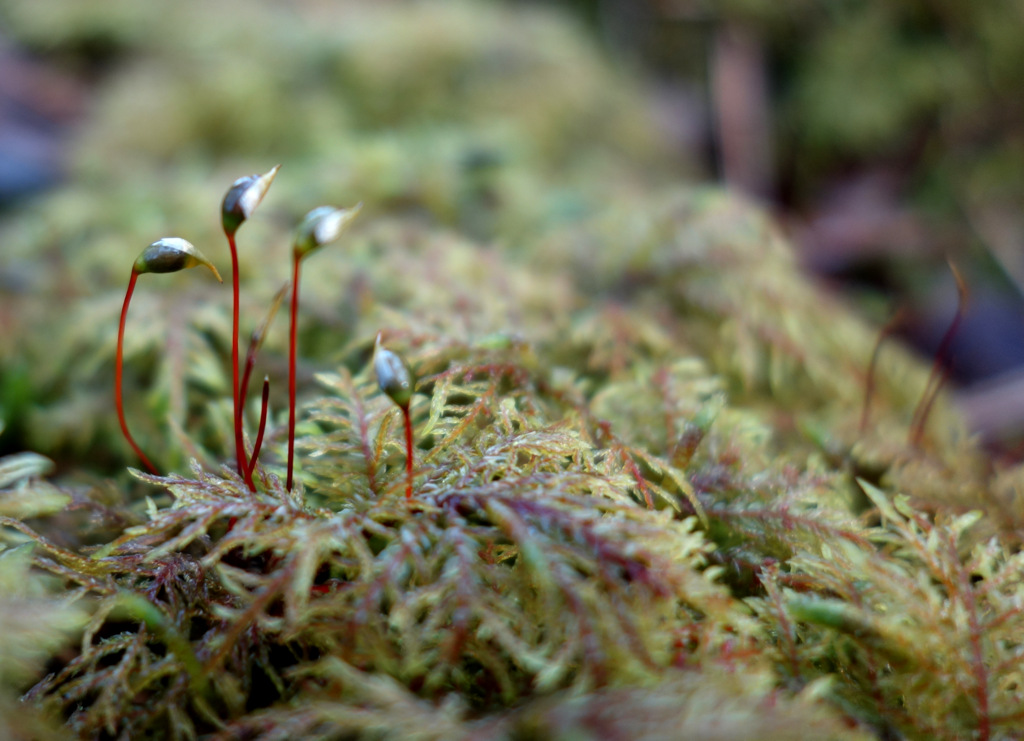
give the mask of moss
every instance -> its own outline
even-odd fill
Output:
[[[331,83],[387,90],[376,108],[350,114],[372,128],[392,120],[390,133],[350,128],[353,139],[320,161],[299,152],[240,237],[246,323],[257,324],[270,307],[287,265],[290,219],[330,193],[332,202],[354,202],[365,188],[363,211],[341,244],[317,253],[306,268],[301,316],[296,487],[281,485],[286,465],[285,339],[272,324],[259,363],[272,379],[267,436],[251,489],[225,460],[232,459],[228,302],[212,281],[150,282],[132,305],[126,396],[133,430],[167,476],[120,472],[129,457],[117,434],[110,395],[117,314],[131,258],[166,227],[192,228],[206,255],[217,236],[216,204],[237,174],[226,159],[162,169],[160,150],[136,143],[136,177],[114,182],[83,166],[80,179],[2,226],[11,238],[3,259],[25,267],[13,334],[4,336],[4,368],[15,351],[32,367],[32,416],[17,418],[5,432],[59,459],[57,476],[42,457],[0,459],[0,579],[8,566],[18,587],[0,597],[0,653],[17,657],[0,687],[0,711],[23,695],[18,721],[87,738],[587,738],[617,732],[633,738],[718,734],[726,738],[992,737],[1011,734],[1020,718],[1017,635],[1021,632],[1016,470],[996,471],[943,403],[934,410],[919,447],[907,444],[914,409],[928,370],[896,346],[882,349],[868,425],[861,424],[867,368],[878,334],[801,275],[778,230],[748,203],[712,188],[665,188],[638,153],[617,161],[595,143],[565,152],[566,170],[546,169],[533,154],[546,146],[529,120],[513,118],[495,140],[505,159],[464,166],[480,137],[467,126],[500,94],[484,85],[456,85],[450,76],[423,92],[406,119],[396,81],[412,62],[396,60],[394,70],[350,60],[374,53],[351,40],[333,52],[349,62],[318,68]],[[400,32],[437,73],[488,57],[481,39],[507,23],[552,24],[551,35],[572,34],[564,25],[468,5],[438,11],[478,21],[447,53],[436,38],[418,38],[416,23]],[[414,497],[407,498],[401,412],[379,391],[370,358],[379,331],[419,378],[409,406],[414,427]],[[597,57],[561,59],[555,79],[599,73]],[[595,109],[628,93],[583,85]],[[188,125],[187,138],[217,153],[216,137]],[[401,19],[372,12],[380,33],[395,34]],[[169,52],[135,45],[130,34],[123,47],[142,57]],[[420,23],[419,34],[440,35],[447,27]],[[247,408],[246,428],[254,432],[258,411]]]

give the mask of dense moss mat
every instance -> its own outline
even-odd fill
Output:
[[[874,382],[866,374],[878,335],[803,276],[771,221],[743,201],[711,188],[681,185],[635,85],[621,78],[563,21],[543,13],[438,3],[285,13],[275,4],[178,4],[165,16],[133,3],[103,3],[73,25],[13,3],[0,9],[22,39],[85,62],[117,60],[99,88],[95,121],[82,132],[69,185],[5,220],[4,439],[34,451],[0,458],[0,720],[8,736],[104,738],[1011,738],[1021,716],[1018,469],[997,470],[940,400],[915,447],[906,443],[929,371],[895,346],[883,345]],[[132,462],[110,400],[117,317],[131,262],[145,243],[174,232],[225,265],[216,207],[232,179],[284,164],[261,208],[241,230],[244,332],[260,324],[287,272],[288,231],[297,216],[320,202],[365,206],[341,241],[308,256],[302,286],[297,487],[285,491],[284,321],[271,325],[258,367],[272,378],[271,422],[252,493],[231,468],[230,296],[205,275],[142,276],[128,323],[126,396],[131,428],[167,476],[124,472]],[[414,497],[406,499],[401,413],[378,389],[369,361],[377,333],[414,368]],[[141,90],[167,114],[144,126]]]

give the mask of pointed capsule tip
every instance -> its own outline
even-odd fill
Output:
[[[214,276],[218,281],[219,283],[223,283],[223,280],[216,267],[210,262],[205,262],[204,265],[210,269]]]

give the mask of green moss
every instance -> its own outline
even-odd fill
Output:
[[[284,331],[271,324],[258,368],[271,377],[270,421],[252,492],[231,467],[230,299],[209,280],[150,281],[131,306],[126,385],[131,428],[168,475],[129,474],[110,399],[117,314],[131,258],[161,233],[182,233],[216,259],[217,205],[234,177],[270,165],[200,159],[162,170],[160,145],[124,144],[138,159],[106,176],[83,164],[78,180],[3,224],[10,246],[1,259],[25,272],[0,363],[28,362],[32,410],[13,414],[4,433],[58,459],[60,474],[48,481],[45,460],[33,456],[0,459],[0,580],[8,567],[17,588],[0,593],[0,664],[0,716],[89,738],[589,738],[613,731],[634,739],[716,733],[725,738],[993,737],[1012,733],[1018,720],[1017,639],[1020,633],[1017,470],[995,472],[947,407],[935,408],[919,448],[904,442],[928,371],[897,347],[883,347],[868,424],[861,425],[867,366],[878,335],[800,274],[786,244],[767,218],[734,196],[709,188],[664,188],[639,150],[617,159],[601,146],[624,135],[600,128],[591,143],[565,136],[554,104],[488,127],[501,99],[498,81],[455,84],[502,46],[484,42],[513,23],[565,41],[549,60],[554,96],[577,75],[608,75],[579,88],[576,124],[627,94],[568,27],[542,17],[457,5],[431,13],[424,4],[408,19],[366,11],[367,37],[401,38],[413,57],[384,64],[375,46],[350,35],[336,48],[319,35],[308,95],[337,83],[353,90],[347,142],[320,150],[320,133],[298,144],[242,237],[243,335],[265,315],[287,269],[292,221],[320,201],[365,204],[342,243],[311,258],[301,290],[297,487],[285,489]],[[415,429],[413,498],[406,499],[401,413],[378,388],[370,357],[379,331],[419,378],[409,406]],[[217,136],[191,123],[170,127],[208,155],[260,157],[240,142],[221,151]],[[439,76],[402,110],[405,76],[419,58]],[[169,47],[138,44],[129,33],[119,44],[159,71]],[[549,146],[566,149],[561,170],[537,155]],[[484,139],[501,156],[466,162]],[[441,39],[455,16],[476,26]],[[515,105],[530,66],[504,99]],[[258,409],[249,404],[245,424],[254,433]],[[86,134],[116,139],[117,126]],[[155,89],[180,106],[175,87]],[[312,128],[342,115],[332,108]],[[4,713],[25,692],[16,717]]]

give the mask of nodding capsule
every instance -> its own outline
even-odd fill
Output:
[[[137,273],[166,273],[175,272],[200,265],[206,267],[212,272],[219,282],[223,282],[219,273],[211,261],[193,245],[185,239],[177,237],[165,237],[152,243],[143,250],[136,259],[133,265],[133,270]]]

